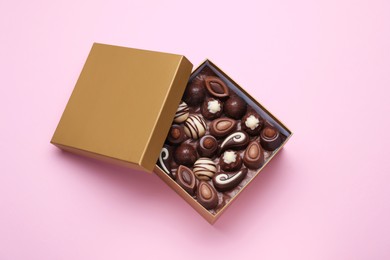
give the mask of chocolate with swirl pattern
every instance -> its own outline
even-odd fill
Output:
[[[227,191],[232,189],[239,185],[241,182],[246,176],[248,172],[248,168],[242,168],[242,169],[234,173],[227,173],[223,172],[216,174],[213,178],[213,183],[215,188],[219,191],[224,192],[222,191]]]
[[[250,140],[249,135],[245,132],[241,131],[237,131],[227,136],[221,144],[220,147],[220,153],[221,153],[228,149],[235,149],[233,150],[243,149],[247,146]]]

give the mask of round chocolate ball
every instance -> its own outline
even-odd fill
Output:
[[[250,112],[247,112],[243,118],[242,117],[241,124],[242,130],[246,131],[248,134],[253,136],[259,134],[264,123],[264,121],[257,113],[253,111],[248,111]]]
[[[186,135],[185,134],[184,127],[181,125],[177,125],[175,124],[171,126],[171,127],[168,134],[167,141],[171,144],[177,144],[181,143],[187,139]]]
[[[213,98],[206,98],[201,107],[201,112],[203,116],[207,119],[212,120],[216,118],[220,117],[223,111],[223,104],[220,100]]]
[[[240,169],[242,165],[242,159],[238,153],[237,151],[230,150],[226,150],[222,155],[219,162],[221,169],[225,171],[234,171]]]
[[[276,150],[280,145],[282,142],[281,136],[279,132],[276,128],[270,126],[266,126],[261,132],[260,137],[260,141],[261,145],[265,150],[272,151]]]
[[[244,115],[245,114],[247,109],[247,105],[246,103],[241,97],[237,96],[232,96],[225,102],[224,107],[224,111],[226,114],[228,116],[235,119],[241,119]]]
[[[197,153],[194,147],[188,144],[182,143],[181,145],[177,147],[174,153],[174,158],[177,164],[182,165],[184,165],[190,167],[194,164],[197,159],[198,158]]]
[[[214,137],[210,135],[205,135],[207,136],[203,136],[200,140],[197,147],[198,152],[201,156],[210,158],[214,156],[218,148],[218,143],[215,137]]]
[[[203,102],[203,101],[205,97],[205,88],[204,81],[197,78],[196,78],[190,82],[187,86],[184,94],[183,99],[189,106],[194,106],[198,105]]]

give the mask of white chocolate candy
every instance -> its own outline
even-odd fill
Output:
[[[258,127],[260,122],[258,118],[257,119],[254,115],[250,115],[246,120],[245,123],[246,127],[251,128],[249,129],[253,130],[257,127]]]
[[[206,124],[202,116],[198,115],[192,115],[188,117],[184,124],[184,130],[186,135],[196,140],[205,135],[206,129]]]
[[[181,101],[177,110],[173,121],[176,123],[181,123],[185,121],[188,118],[189,114],[189,108],[187,104],[185,102]]]
[[[214,114],[220,111],[221,111],[221,106],[218,100],[213,100],[208,102],[208,110],[209,112]]]
[[[232,151],[226,151],[223,156],[223,159],[224,163],[228,164],[236,162],[236,152]]]
[[[193,172],[199,180],[208,180],[212,178],[216,172],[216,164],[210,159],[205,157],[201,157],[194,163]]]

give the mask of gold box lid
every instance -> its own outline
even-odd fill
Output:
[[[52,138],[51,143],[65,150],[122,164],[148,172],[152,172],[180,101],[191,73],[192,65],[184,56],[95,43],[92,48],[58,125]]]

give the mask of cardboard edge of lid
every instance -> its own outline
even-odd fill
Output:
[[[158,119],[155,123],[153,132],[150,137],[140,161],[139,164],[146,172],[152,173],[157,161],[167,135],[172,123],[173,119],[183,95],[186,86],[192,71],[193,65],[185,56],[180,55],[181,59],[174,76],[168,93],[165,99],[164,105],[161,108]]]

